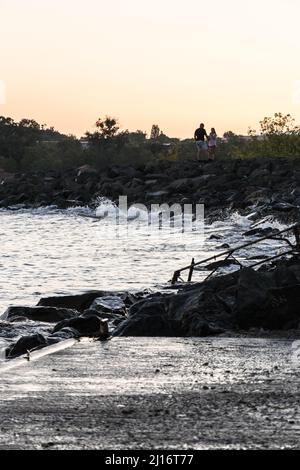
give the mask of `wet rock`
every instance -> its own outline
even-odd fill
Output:
[[[155,295],[148,299],[140,301],[133,305],[129,310],[128,319],[124,320],[116,329],[112,335],[116,336],[175,336],[172,326],[168,320],[164,302],[164,297],[160,295]]]
[[[87,310],[92,309],[101,312],[113,312],[124,315],[127,309],[128,308],[138,301],[151,295],[151,290],[146,289],[144,290],[135,292],[119,291],[91,291],[80,294],[43,298],[39,301],[38,306],[49,307],[54,307],[60,309],[64,308],[68,309],[75,310],[81,314]]]
[[[270,176],[270,172],[269,169],[261,167],[256,169],[250,174],[249,178],[253,180],[255,180],[256,184],[258,184],[265,183]]]
[[[142,172],[137,169],[133,167],[129,166],[130,167],[123,167],[119,169],[119,174],[126,177],[130,179],[136,178],[140,178],[138,177],[142,176]]]
[[[102,337],[104,338],[109,336],[107,322],[102,320],[96,315],[88,315],[90,316],[79,317],[74,319],[66,320],[58,323],[53,330],[52,335],[66,328],[72,328],[78,332],[79,336],[94,337]]]
[[[278,280],[282,286],[282,280],[272,273],[263,273],[257,272],[251,269],[244,269],[240,274],[238,284],[236,305],[234,311],[236,317],[237,325],[243,329],[248,329],[256,327],[272,330],[298,327],[300,320],[300,285],[295,277],[290,272],[291,278],[283,287],[278,284]]]
[[[212,282],[202,283],[191,288],[178,293],[168,299],[168,311],[169,315],[176,324],[177,333],[181,332],[180,336],[208,336],[222,333],[226,329],[230,329],[233,325],[231,315],[224,306],[225,299],[222,303],[216,294],[220,294],[224,291],[224,299],[231,297],[226,294],[226,290],[234,281],[234,276],[227,276],[219,279]]]
[[[221,240],[223,237],[220,235],[214,234],[210,236],[209,239],[210,240]]]
[[[266,227],[268,228],[258,228],[252,229],[244,233],[243,235],[249,237],[254,236],[263,238],[264,237],[276,235],[279,231],[278,229],[275,229],[271,227]]]
[[[90,307],[90,309],[95,310],[101,312],[109,312],[116,313],[121,315],[125,315],[126,313],[126,306],[123,299],[122,298],[118,296],[114,296],[110,295],[110,296],[97,297],[93,302]]]
[[[86,318],[86,317],[95,316],[104,321],[107,321],[110,327],[113,328],[117,326],[123,321],[124,321],[124,315],[121,315],[116,313],[104,312],[91,309],[87,309],[81,316],[81,317]]]
[[[65,327],[60,330],[48,336],[47,340],[49,345],[51,344],[55,344],[61,341],[72,339],[80,338],[80,334],[75,328],[69,327]]]
[[[275,213],[284,222],[297,220],[299,213],[300,198],[298,190],[300,169],[298,161],[281,158],[253,158],[246,161],[223,160],[208,163],[188,161],[170,162],[166,161],[152,162],[146,165],[125,165],[121,166],[111,165],[101,172],[88,165],[72,170],[54,171],[28,174],[22,173],[14,174],[12,178],[3,178],[0,187],[0,206],[5,207],[21,204],[26,207],[55,204],[62,209],[72,205],[93,205],[96,198],[105,196],[113,199],[122,194],[127,195],[131,201],[149,204],[163,198],[163,202],[171,203],[181,201],[182,194],[188,199],[188,203],[205,202],[207,215],[216,210],[254,210],[250,207],[255,204],[257,211],[262,211],[263,215]]]
[[[144,179],[148,180],[152,179],[159,180],[164,180],[168,179],[168,175],[167,174],[159,173],[149,173],[144,176]]]
[[[129,319],[122,322],[116,329],[113,333],[113,336],[129,336],[146,337],[150,336],[165,337],[170,337],[177,336],[175,332],[173,331],[172,326],[166,317],[159,311],[148,313],[147,314],[143,308],[143,310]]]
[[[117,327],[113,334],[116,336],[207,336],[219,334],[224,332],[224,328],[232,326],[230,316],[218,298],[212,294],[211,289],[214,284],[211,283],[196,285],[184,292],[162,296],[154,296],[139,302],[132,307],[129,312],[129,317]]]
[[[148,192],[146,193],[146,197],[151,198],[158,198],[167,196],[169,193],[169,191],[163,190],[159,191],[153,192]]]
[[[253,191],[249,194],[248,194],[245,200],[248,203],[253,205],[269,203],[271,200],[272,192],[268,189],[262,189],[260,190]]]
[[[273,205],[272,207],[274,211],[285,212],[290,212],[296,209],[297,211],[298,207],[292,204],[288,203],[281,202],[283,203],[278,203]]]
[[[72,309],[82,312],[88,308],[89,308],[93,301],[97,298],[103,295],[107,295],[107,291],[93,291],[89,292],[83,293],[82,294],[62,296],[43,298],[39,301],[38,306],[49,307],[63,308]]]
[[[9,347],[6,351],[6,357],[10,359],[23,355],[30,351],[42,348],[47,346],[47,342],[44,336],[40,334],[36,334],[29,336],[25,336],[19,339],[16,343]]]
[[[181,178],[172,182],[168,187],[167,189],[173,191],[184,191],[189,189],[189,179],[185,178]]]
[[[91,176],[92,175],[97,175],[98,173],[98,171],[93,167],[89,165],[83,165],[77,169],[77,177],[79,177],[83,175]]]
[[[17,306],[13,307],[9,307],[1,318],[2,320],[11,321],[9,322],[18,321],[23,321],[26,319],[33,321],[37,321],[51,323],[56,323],[62,320],[76,317],[80,314],[75,310],[71,309],[51,307],[22,307]]]
[[[276,264],[267,268],[263,271],[255,271],[249,267],[224,276],[219,276],[205,282],[191,285],[185,285],[177,292],[163,295],[156,294],[138,302],[130,308],[128,318],[121,322],[113,332],[113,336],[208,336],[234,330],[248,330],[254,328],[272,330],[296,329],[300,324],[300,267],[299,260],[295,259],[290,261],[280,261]]]

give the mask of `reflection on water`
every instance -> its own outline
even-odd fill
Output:
[[[236,215],[225,221],[221,221],[205,227],[205,238],[198,232],[173,235],[159,231],[154,234],[149,235],[146,224],[135,231],[130,230],[130,236],[125,239],[115,237],[114,226],[110,231],[106,224],[104,237],[103,222],[96,218],[96,212],[89,209],[70,209],[66,211],[60,211],[54,208],[32,210],[0,211],[0,238],[1,242],[0,255],[1,278],[0,285],[0,314],[10,305],[33,304],[42,296],[79,290],[102,289],[136,289],[155,286],[166,283],[172,276],[173,271],[190,263],[192,256],[199,260],[212,254],[219,253],[221,244],[228,243],[234,246],[246,240],[241,234],[252,225],[249,219]],[[271,243],[274,249],[274,242],[266,242],[259,248],[252,248],[252,253],[263,254],[269,252]],[[210,240],[212,234],[222,235],[221,240]],[[201,279],[201,273],[197,273],[194,280]]]

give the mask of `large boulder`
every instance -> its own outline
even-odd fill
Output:
[[[243,233],[244,236],[251,237],[259,237],[261,238],[271,236],[269,237],[276,236],[277,233],[278,235],[279,230],[272,227],[268,227],[264,228],[255,228]]]
[[[81,313],[90,308],[100,311],[114,312],[121,314],[126,314],[125,309],[128,308],[140,299],[147,297],[150,293],[149,289],[133,293],[124,291],[91,291],[80,294],[43,298],[39,301],[38,306],[73,309]]]
[[[168,312],[169,316],[172,320],[173,326],[179,336],[193,336],[202,337],[219,334],[226,330],[233,329],[235,324],[232,312],[232,306],[234,302],[235,294],[235,281],[236,275],[229,275],[219,277],[205,283],[201,283],[186,289],[168,298]]]
[[[151,299],[149,300],[141,301],[134,305],[131,311],[129,311],[129,317],[120,324],[113,333],[114,336],[162,336],[176,336],[176,333],[173,329],[172,323],[169,321],[163,300],[155,300]]]
[[[54,334],[66,328],[71,328],[77,331],[79,336],[103,338],[109,337],[108,326],[107,322],[102,320],[97,316],[92,314],[84,317],[80,317],[60,322],[54,327],[52,334]]]
[[[141,176],[143,176],[142,172],[138,171],[136,168],[128,166],[129,167],[122,167],[118,169],[118,173],[123,176],[130,179],[137,178]]]
[[[226,329],[234,328],[234,321],[232,315],[232,308],[234,293],[228,290],[234,283],[235,276],[225,276],[215,281],[195,285],[190,288],[184,288],[181,292],[167,295],[155,295],[148,298],[137,303],[130,308],[128,318],[121,323],[116,329],[113,334],[115,336],[208,336],[222,333]],[[223,292],[223,298],[220,296]]]
[[[123,294],[123,296],[111,295],[106,295],[108,296],[98,297],[96,298],[91,305],[90,308],[99,312],[103,312],[114,313],[121,315],[125,315],[126,313],[126,305],[124,301],[125,299]]]
[[[87,309],[81,316],[82,318],[86,318],[91,316],[95,316],[99,318],[99,319],[108,323],[109,329],[111,331],[113,331],[119,324],[123,322],[125,318],[124,315],[121,315],[117,313],[105,312],[92,309]]]
[[[48,344],[55,344],[64,340],[75,339],[79,339],[81,335],[80,334],[75,328],[69,327],[65,327],[60,330],[53,333],[47,337]]]
[[[272,207],[274,211],[283,212],[291,212],[291,211],[299,209],[298,207],[294,205],[287,202],[278,202],[280,203],[275,203]]]
[[[34,335],[21,337],[17,342],[9,347],[6,351],[6,357],[10,359],[17,357],[37,349],[43,348],[43,347],[47,346],[47,341],[43,335],[39,334]]]
[[[89,308],[93,301],[97,298],[107,294],[107,292],[101,291],[92,291],[84,293],[75,295],[59,296],[43,298],[39,301],[38,306],[49,307],[63,308],[72,309],[82,312],[88,308]]]
[[[172,294],[155,294],[137,302],[129,309],[128,317],[117,326],[113,333],[114,336],[205,336],[214,335],[227,331],[261,328],[271,330],[279,330],[297,328],[300,324],[300,269],[299,260],[295,262],[283,262],[267,267],[260,271],[256,271],[250,268],[245,268],[228,275],[215,277],[206,282],[182,287],[179,291]]]
[[[188,178],[182,178],[174,181],[169,185],[167,189],[168,189],[174,192],[174,191],[178,191],[183,192],[190,190],[191,187],[190,182]]]
[[[146,198],[150,198],[148,199],[154,198],[152,199],[159,198],[157,199],[162,198],[168,196],[169,192],[170,191],[164,190],[159,190],[161,191],[151,192],[147,192],[146,194]]]
[[[74,318],[80,314],[76,310],[63,308],[49,307],[29,307],[13,306],[9,307],[1,318],[3,320],[10,321],[10,322],[27,319],[29,320],[50,323],[56,323],[65,319]]]
[[[285,272],[283,277],[278,275],[280,271],[272,273],[263,273],[257,272],[251,269],[244,269],[240,274],[238,283],[237,296],[234,312],[236,317],[237,327],[244,329],[249,329],[254,327],[272,330],[278,330],[292,328],[297,328],[300,323],[300,284],[296,277],[292,271]]]
[[[77,169],[77,181],[81,181],[85,179],[84,178],[96,176],[98,175],[98,170],[93,167],[89,165],[83,165]]]

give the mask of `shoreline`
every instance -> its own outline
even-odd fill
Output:
[[[89,337],[104,343],[109,339],[124,337],[146,337],[150,338],[167,337],[193,338],[198,337],[267,338],[298,339],[300,335],[299,289],[300,283],[300,259],[296,256],[288,260],[283,259],[262,267],[258,271],[248,268],[212,278],[205,282],[178,284],[171,290],[153,292],[149,291],[89,291],[79,294],[41,298],[36,307],[10,307],[0,318],[2,331],[11,332],[23,324],[32,332],[11,343],[6,350],[6,359],[13,359],[33,351],[59,344],[63,341]]]
[[[58,450],[95,449],[99,450],[180,449],[299,449],[299,376],[291,361],[291,341],[254,339],[200,338],[155,338],[151,340],[142,338],[117,338],[108,343],[77,344],[72,348],[29,364],[18,373],[14,370],[3,375],[0,386],[3,405],[0,410],[2,429],[0,444],[1,449],[49,449]]]
[[[290,260],[283,260],[262,266],[258,271],[248,268],[218,277],[206,282],[178,285],[178,292],[171,293],[121,292],[101,291],[40,300],[36,307],[10,307],[0,320],[13,324],[23,320],[54,324],[46,333],[29,335],[11,346],[8,352],[9,357],[20,355],[25,351],[44,347],[66,339],[88,336],[105,339],[110,336],[127,336],[204,337],[221,335],[233,331],[238,333],[255,328],[270,331],[299,329],[300,317],[297,309],[299,304],[300,267],[299,256]],[[85,203],[93,205],[98,197],[108,196],[113,200],[121,194],[128,196],[129,202],[152,203],[204,203],[206,208],[206,220],[220,219],[224,213],[239,212],[250,215],[254,221],[268,215],[285,222],[299,221],[300,195],[300,163],[281,158],[259,158],[248,160],[218,160],[214,162],[171,162],[161,161],[143,168],[125,167],[112,167],[101,172],[87,166],[61,174],[36,175],[4,175],[0,187],[0,207],[12,202],[26,205],[35,204],[56,204],[60,207],[73,203]],[[70,199],[81,193],[79,199]],[[248,236],[251,231],[242,235]]]
[[[283,158],[254,158],[245,160],[217,160],[213,162],[201,162],[189,161],[175,162],[159,161],[154,164],[139,166],[113,166],[101,171],[87,165],[70,171],[27,174],[10,174],[0,171],[0,208],[7,208],[17,205],[27,208],[36,208],[54,205],[61,209],[78,206],[96,207],[98,199],[107,198],[117,203],[119,196],[127,196],[129,205],[137,203],[144,204],[149,207],[153,204],[204,204],[207,219],[217,220],[225,213],[238,211],[242,214],[254,212],[253,219],[271,216],[285,223],[292,223],[300,219],[300,161]]]

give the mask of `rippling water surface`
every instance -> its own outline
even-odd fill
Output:
[[[132,221],[128,236],[117,238],[112,220],[105,223],[95,215],[100,212],[82,208],[60,211],[53,207],[35,210],[8,210],[0,212],[0,238],[1,242],[0,255],[1,278],[0,283],[0,310],[4,311],[9,305],[34,305],[42,295],[70,293],[70,291],[99,289],[137,289],[156,286],[167,283],[172,276],[173,271],[190,263],[193,256],[198,260],[220,252],[220,248],[223,243],[229,243],[231,247],[249,240],[241,235],[251,226],[251,219],[235,215],[224,221],[205,226],[204,237],[199,231],[183,234],[172,234],[159,231],[149,234],[146,222],[135,226],[136,222]],[[249,253],[253,255],[269,254],[272,245],[272,252],[280,248],[281,243],[267,241],[259,248],[253,248]],[[222,235],[221,240],[209,239],[213,234]],[[204,272],[195,274],[195,280],[204,276]],[[241,258],[245,255],[242,251]]]

